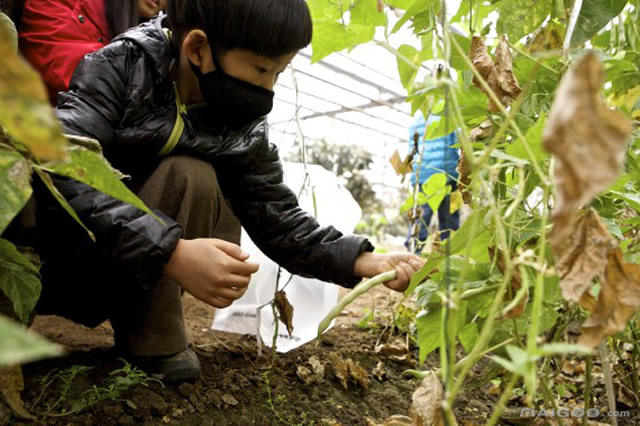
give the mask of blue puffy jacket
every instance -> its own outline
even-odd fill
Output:
[[[419,153],[422,153],[422,162],[418,157],[414,158],[413,167],[413,172],[411,178],[411,184],[415,185],[416,176],[419,172],[419,181],[421,185],[428,180],[431,175],[442,172],[447,173],[452,178],[457,180],[458,174],[456,169],[459,157],[458,149],[451,146],[457,144],[457,133],[453,132],[443,137],[427,140],[424,139],[425,131],[425,119],[421,116],[410,126],[409,139],[409,153],[413,148],[413,136],[416,131],[419,135]],[[440,117],[431,115],[428,121],[428,125],[435,125],[440,119]]]

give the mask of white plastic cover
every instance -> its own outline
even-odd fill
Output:
[[[227,309],[217,309],[211,329],[242,334],[259,334],[263,343],[271,347],[275,327],[273,313],[269,303],[274,295],[278,266],[258,249],[243,229],[241,243],[243,250],[250,254],[250,261],[260,263],[260,269],[252,278],[248,291]],[[290,337],[284,324],[280,323],[276,345],[278,352],[287,352],[316,338],[319,323],[338,301],[338,286],[317,280],[294,276],[284,290],[294,310],[293,317],[293,332]],[[308,183],[298,199],[301,207],[313,215],[315,205],[315,216],[321,225],[332,225],[344,233],[351,233],[361,218],[361,209],[348,190],[343,187],[335,174],[317,165],[307,165]],[[284,163],[285,181],[295,193],[299,194],[305,180],[304,164],[296,163]],[[279,284],[280,290],[289,281],[290,275],[283,268]]]

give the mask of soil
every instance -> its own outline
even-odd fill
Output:
[[[202,364],[202,377],[194,383],[170,384],[163,385],[155,382],[134,386],[121,395],[118,401],[103,401],[76,414],[59,417],[42,417],[36,424],[59,425],[282,425],[377,425],[394,415],[408,415],[413,393],[418,384],[417,380],[403,376],[404,369],[417,367],[417,349],[412,347],[400,357],[397,353],[375,352],[377,343],[405,347],[406,339],[398,335],[390,337],[382,325],[389,323],[390,307],[397,303],[399,297],[383,288],[377,288],[348,307],[338,319],[336,326],[320,339],[288,353],[275,356],[267,349],[258,356],[255,337],[208,331],[213,315],[211,308],[187,295],[184,302],[186,323],[196,352]],[[34,328],[49,339],[65,345],[69,351],[69,356],[24,366],[25,390],[22,394],[26,407],[36,412],[59,397],[62,391],[61,386],[51,386],[36,407],[31,407],[42,391],[40,379],[55,369],[62,370],[75,365],[93,366],[91,370],[79,375],[65,401],[73,402],[74,396],[109,377],[110,372],[124,365],[113,348],[113,332],[108,323],[89,329],[57,317],[43,316],[36,318]],[[487,362],[478,364],[476,373],[457,400],[454,410],[459,425],[485,425],[501,393],[501,387],[479,374]],[[336,357],[343,360],[351,359],[367,371],[367,384],[349,379],[346,389],[334,372],[331,364]],[[314,356],[325,368],[323,378],[306,385],[296,374],[299,366],[312,367],[307,362]],[[510,407],[498,424],[533,424],[517,417],[518,407]],[[363,316],[367,307],[375,312],[374,322],[366,329],[359,329],[356,324]],[[436,368],[438,364],[438,354],[434,352],[420,369]],[[9,420],[0,403],[0,423],[20,424],[15,419]],[[637,413],[633,412],[632,417],[618,424],[637,424]],[[54,411],[60,413],[64,405],[60,404]],[[509,405],[520,405],[513,398]]]

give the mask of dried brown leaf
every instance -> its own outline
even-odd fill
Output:
[[[288,332],[291,337],[294,328],[292,323],[293,317],[293,313],[294,309],[288,300],[284,291],[278,291],[275,296],[275,301],[279,316],[280,320],[285,324]]]
[[[21,393],[24,388],[24,383],[21,366],[17,365],[16,366],[6,367],[0,367],[0,391],[9,405],[13,412],[22,418],[26,419],[35,420],[35,417],[28,412],[24,407],[24,403],[21,397]]]
[[[472,142],[492,137],[494,133],[493,123],[490,119],[486,119],[477,126],[471,130],[469,136],[469,140]]]
[[[376,366],[372,371],[372,375],[379,381],[383,381],[384,380],[386,376],[386,372],[385,365],[382,361],[379,361]]]
[[[512,59],[508,44],[504,35],[501,39],[494,54],[495,63],[491,58],[487,51],[486,45],[481,37],[475,36],[472,40],[470,50],[470,57],[475,68],[485,81],[489,87],[504,106],[509,106],[516,97],[521,93],[521,89],[513,73],[513,68]],[[489,98],[489,111],[498,113],[499,109],[487,92],[479,80],[474,76],[473,82],[475,86],[484,91]]]
[[[548,24],[538,29],[530,39],[526,43],[525,48],[529,53],[544,52],[561,48],[563,44],[564,34],[563,36],[564,30],[563,26],[553,21],[549,21]]]
[[[349,366],[346,361],[343,360],[336,355],[331,356],[331,361],[332,369],[334,374],[338,379],[342,385],[344,389],[348,389],[348,385],[347,381],[349,376]]]
[[[409,414],[415,426],[439,426],[444,425],[441,403],[444,397],[443,388],[439,379],[434,372],[430,372],[422,381],[419,386],[413,394],[412,399],[412,403]]]
[[[498,83],[503,93],[501,100],[505,106],[509,105],[519,96],[522,91],[513,72],[513,66],[512,57],[505,36],[503,35],[500,40],[494,54]]]
[[[640,266],[623,262],[621,249],[617,248],[609,253],[605,274],[605,280],[601,287],[596,304],[591,316],[582,324],[582,333],[579,339],[578,343],[594,349],[602,339],[624,329],[628,319],[636,313],[640,307]]]
[[[529,300],[529,294],[527,289],[526,294],[519,300],[517,304],[509,308],[506,312],[502,312],[498,318],[499,319],[511,319],[520,316],[524,311]],[[518,268],[514,268],[511,278],[510,286],[512,290],[512,299],[516,294],[522,287],[522,277]],[[494,247],[488,247],[489,255],[493,258],[498,252],[496,261],[499,270],[504,275],[506,271],[506,265],[504,259],[504,253],[502,250],[498,250]]]
[[[233,395],[226,393],[222,395],[222,399],[225,404],[233,406],[237,405],[239,403],[236,398]]]
[[[461,155],[458,161],[457,170],[459,178],[458,179],[458,186],[464,203],[468,205],[471,201],[472,193],[470,186],[471,182],[471,164],[467,159],[466,155]]]
[[[491,89],[496,95],[498,99],[502,99],[503,93],[498,81],[498,73],[495,65],[488,53],[483,39],[478,36],[474,36],[471,42],[470,51],[470,57],[473,65]],[[489,110],[493,112],[497,112],[500,110],[490,97],[489,99]],[[474,74],[473,83],[474,85],[486,93],[484,88],[479,79],[477,79]]]
[[[412,426],[412,423],[411,418],[408,417],[403,415],[395,415],[386,419],[382,425],[379,426]]]
[[[355,362],[348,358],[347,362],[349,369],[349,373],[351,378],[358,384],[363,388],[366,389],[369,383],[368,374],[365,369]]]
[[[593,199],[597,194],[610,186],[615,180],[623,166],[626,142],[632,130],[632,124],[624,115],[608,108],[604,103],[601,91],[603,80],[603,67],[594,54],[590,52],[572,66],[560,83],[543,134],[543,146],[556,157],[554,172],[557,189],[556,203],[553,213],[554,228],[550,240],[561,240],[572,232],[571,224],[574,212]]]
[[[552,240],[552,247],[556,261],[555,269],[561,280],[560,285],[563,296],[566,300],[581,304],[586,309],[593,308],[593,297],[589,291],[594,278],[604,276],[605,269],[609,252],[618,244],[610,235],[608,230],[601,220],[597,212],[591,210],[580,213],[572,226],[572,231],[561,240]]]
[[[297,367],[296,374],[305,385],[308,385],[316,383],[318,384],[324,382],[324,375],[325,369],[323,364],[315,356],[311,356],[305,365],[301,365]]]

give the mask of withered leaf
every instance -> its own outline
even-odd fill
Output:
[[[440,426],[444,425],[441,403],[444,397],[443,388],[439,379],[434,372],[430,372],[422,381],[419,386],[414,392],[412,398],[412,402],[409,413],[414,426]]]
[[[563,26],[552,20],[548,22],[548,24],[540,28],[534,33],[533,37],[528,40],[525,46],[525,48],[529,53],[544,52],[561,48],[563,44],[564,32]]]
[[[459,178],[458,181],[458,186],[464,203],[468,205],[471,201],[472,193],[470,186],[471,182],[471,164],[467,159],[466,155],[461,155],[458,161],[457,170]]]
[[[508,106],[520,94],[521,90],[513,73],[512,59],[506,38],[503,35],[495,51],[495,63],[488,54],[486,46],[483,39],[478,36],[474,36],[471,43],[470,50],[470,57],[473,65],[503,105]],[[498,113],[499,109],[482,85],[480,81],[474,76],[473,81],[474,85],[485,92],[489,98],[489,111]]]
[[[222,399],[225,404],[233,406],[237,405],[239,403],[236,398],[233,395],[226,393],[222,395]]]
[[[349,367],[346,361],[343,360],[338,356],[334,354],[331,358],[331,364],[334,375],[338,378],[344,389],[347,389],[348,387],[347,381],[349,376]]]
[[[498,83],[503,92],[503,96],[501,99],[504,105],[508,105],[519,96],[522,91],[513,73],[513,65],[512,58],[507,41],[504,35],[502,35],[494,54]]]
[[[383,381],[386,376],[386,371],[384,363],[381,361],[379,361],[376,366],[372,371],[372,375],[379,381]]]
[[[359,384],[362,388],[366,389],[368,386],[368,375],[365,369],[351,359],[343,360],[339,356],[334,354],[331,358],[332,367],[334,374],[338,379],[344,388],[348,390],[348,380],[349,378],[353,379],[355,383]]]
[[[24,407],[24,403],[20,395],[24,387],[24,383],[21,366],[17,365],[16,366],[6,367],[0,367],[0,391],[5,398],[10,408],[20,417],[26,419],[35,420],[35,417],[28,412]]]
[[[611,110],[605,105],[601,93],[603,78],[603,68],[594,53],[589,52],[572,66],[560,83],[543,132],[543,145],[556,159],[554,173],[557,190],[556,203],[553,213],[554,227],[551,236],[552,241],[562,239],[571,232],[572,215],[578,209],[590,201],[600,192],[608,188],[615,180],[623,166],[626,142],[630,135],[632,128],[631,122],[621,113]]]
[[[276,293],[275,300],[276,306],[280,320],[285,324],[288,332],[291,337],[294,328],[292,323],[293,317],[293,307],[288,300],[284,291],[279,291]]]
[[[300,380],[307,385],[315,383],[324,383],[324,378],[325,368],[323,364],[319,361],[317,357],[311,356],[305,365],[301,365],[297,367],[296,373]]]
[[[384,423],[379,426],[412,426],[412,422],[410,418],[406,416],[402,415],[395,415],[386,419]]]
[[[530,296],[527,289],[525,295],[519,300],[517,304],[500,314],[499,319],[511,319],[520,316],[524,312]],[[502,250],[498,250],[494,247],[489,247],[488,249],[490,257],[495,257],[497,253],[496,263],[500,272],[504,275],[506,271],[506,264],[504,258],[504,253]],[[510,286],[512,290],[512,297],[515,297],[517,292],[522,288],[522,279],[519,268],[515,267],[511,276]]]
[[[470,131],[469,138],[471,142],[473,142],[491,137],[494,133],[493,123],[490,119],[486,119],[477,126]]]
[[[628,319],[636,313],[640,307],[640,265],[625,263],[622,259],[622,251],[618,248],[609,252],[605,275],[605,280],[601,287],[592,315],[582,324],[582,333],[577,343],[594,349],[600,342],[604,338],[624,329]]]
[[[562,239],[554,239],[551,243],[556,262],[555,266],[557,274],[561,279],[560,285],[563,296],[566,300],[579,303],[586,309],[593,308],[593,297],[589,291],[594,278],[604,276],[609,252],[618,244],[611,235],[595,210],[589,210],[575,215],[575,221],[571,227],[572,231]]]
[[[470,57],[473,65],[491,89],[500,100],[503,94],[498,82],[496,66],[487,51],[487,49],[483,39],[477,35],[472,38],[470,49]],[[493,112],[497,112],[500,110],[490,97],[489,99],[489,110]],[[484,92],[485,90],[480,81],[474,75],[473,84]]]

